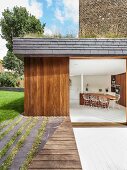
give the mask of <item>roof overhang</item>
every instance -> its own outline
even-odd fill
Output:
[[[77,38],[69,39],[64,39],[44,38],[14,38],[13,41],[13,51],[17,56],[21,58],[28,57],[54,57],[52,56],[59,57],[63,57],[67,56],[68,57],[83,57],[88,56],[86,57],[94,56],[98,56],[102,57],[107,56],[105,57],[114,56],[120,56],[126,59],[127,55],[127,39],[123,38],[111,39],[100,38],[102,39],[89,38],[81,39]]]

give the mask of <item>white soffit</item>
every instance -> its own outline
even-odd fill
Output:
[[[73,76],[84,74],[82,75],[114,75],[124,73],[126,72],[126,60],[124,59],[71,59],[70,62],[70,75]]]

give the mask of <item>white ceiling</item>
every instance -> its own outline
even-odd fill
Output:
[[[82,75],[113,75],[120,74],[126,72],[126,60],[124,59],[94,59],[96,60],[92,59],[78,59],[80,60],[75,59],[71,59],[70,62],[70,75],[72,76],[84,74]]]

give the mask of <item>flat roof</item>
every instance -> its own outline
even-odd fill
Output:
[[[75,56],[95,55],[97,56],[102,55],[106,56],[110,55],[115,56],[127,56],[127,39],[125,38],[116,38],[112,39],[104,38],[83,38],[85,39],[74,38],[70,39],[70,38],[58,39],[52,38],[13,38],[13,50],[14,54],[16,54],[22,57],[27,57],[31,55],[55,55],[60,57],[63,56]]]

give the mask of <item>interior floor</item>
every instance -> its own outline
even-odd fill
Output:
[[[125,122],[126,120],[126,108],[120,105],[117,105],[117,103],[113,109],[112,104],[111,102],[109,108],[110,109],[98,108],[87,106],[80,106],[78,102],[78,100],[71,100],[70,105],[70,113],[71,121],[74,122]]]

